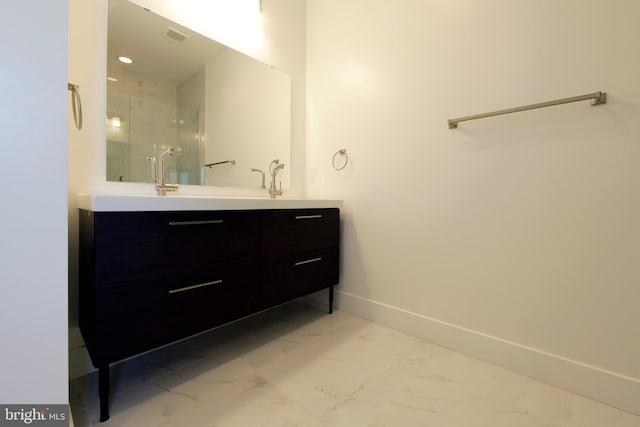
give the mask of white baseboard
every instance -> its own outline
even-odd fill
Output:
[[[336,290],[335,299],[336,307],[359,316],[465,354],[523,374],[543,382],[610,405],[635,414],[640,415],[640,379],[633,378],[523,345],[435,319],[345,292]],[[326,296],[321,293],[312,297],[325,300]]]

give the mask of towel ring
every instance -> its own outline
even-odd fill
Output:
[[[339,150],[333,155],[332,162],[334,169],[339,171],[344,169],[346,166],[349,160],[348,154],[346,153],[346,149],[343,149]],[[340,167],[339,168],[336,164],[337,159],[336,159],[338,155],[343,156],[345,157],[344,164]]]
[[[75,126],[80,130],[82,129],[83,120],[82,113],[82,108],[80,95],[79,90],[79,86],[68,82],[68,90],[72,92],[72,108]]]

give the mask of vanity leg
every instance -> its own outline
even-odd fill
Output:
[[[110,381],[110,370],[109,365],[98,368],[99,382],[99,389],[100,411],[100,422],[108,421],[109,417],[109,403]]]
[[[333,310],[334,291],[334,287],[332,284],[329,289],[329,314],[332,314]]]

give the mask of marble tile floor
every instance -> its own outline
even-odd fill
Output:
[[[323,307],[299,300],[258,315],[112,366],[111,419],[104,423],[98,423],[97,373],[70,381],[70,401],[75,426],[132,427],[250,427],[255,426],[408,427],[412,426],[461,427],[640,427],[639,417],[545,384],[338,310],[329,316]]]

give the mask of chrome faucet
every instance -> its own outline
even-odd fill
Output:
[[[265,175],[264,171],[256,168],[251,168],[252,173],[253,172],[257,172],[261,173],[261,184],[260,188],[263,189],[265,189],[266,188],[265,183]]]
[[[274,199],[277,195],[282,195],[283,193],[281,186],[281,181],[279,189],[276,189],[276,177],[279,170],[283,169],[285,165],[283,162],[281,165],[279,159],[274,159],[271,163],[269,167],[269,172],[271,176],[271,182],[269,191],[270,197]]]
[[[158,182],[156,184],[157,196],[166,196],[167,191],[178,191],[178,184],[169,184],[165,182],[165,173],[164,162],[167,157],[174,154],[175,151],[173,147],[169,147],[168,149],[163,152],[159,155],[157,164],[158,170],[156,176]]]

